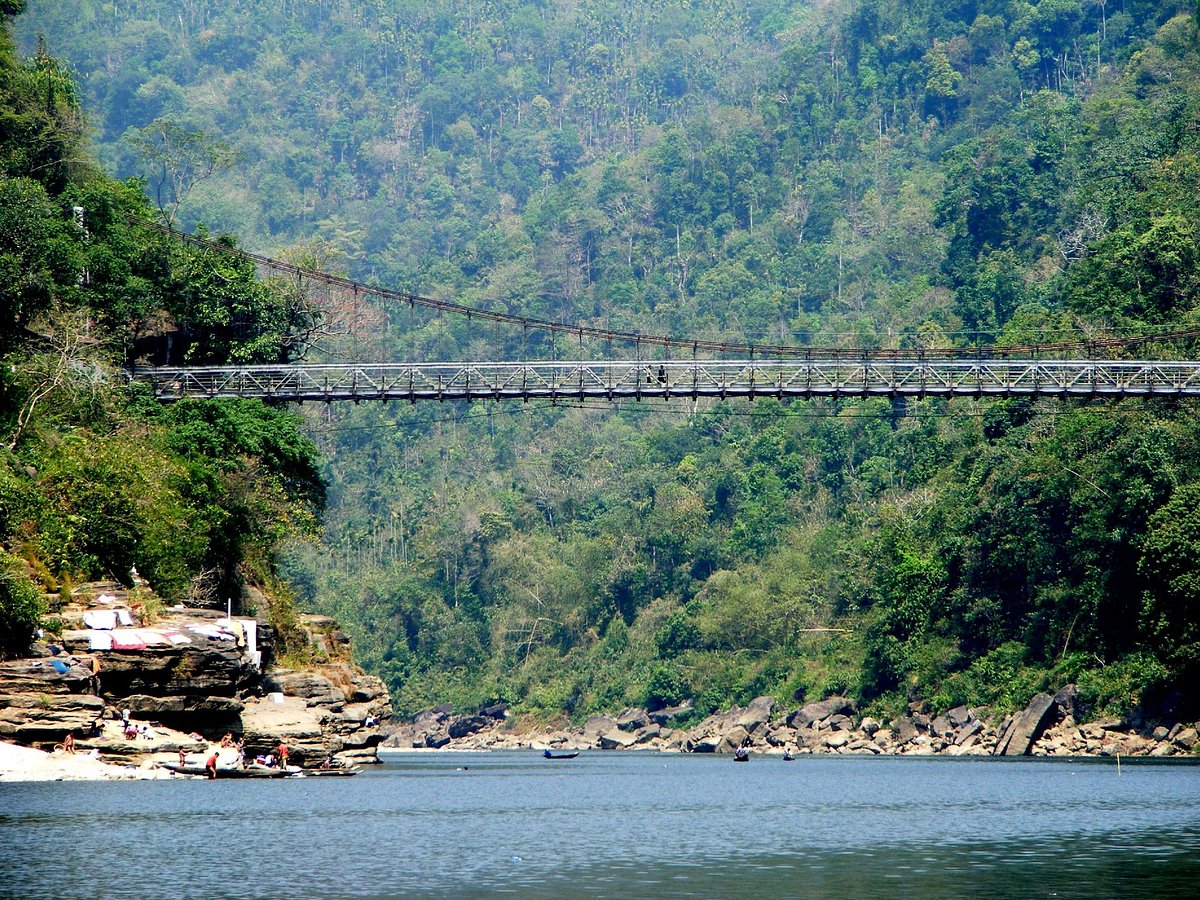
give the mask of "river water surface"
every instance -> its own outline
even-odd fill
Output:
[[[393,754],[386,764],[349,779],[0,784],[0,897],[262,898],[516,895],[521,897],[626,896],[965,897],[1195,897],[1200,890],[1200,765],[1116,765],[1110,761],[1069,761],[832,757],[756,758],[741,766],[724,757],[597,752],[569,761],[547,761],[531,753]]]

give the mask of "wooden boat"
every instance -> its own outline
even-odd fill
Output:
[[[254,765],[238,768],[227,768],[217,767],[215,776],[220,779],[237,778],[285,778],[299,774],[302,770],[296,766],[282,767],[269,767]],[[164,768],[179,774],[205,777],[209,776],[208,768],[202,765],[190,764],[181,765],[175,762],[165,762],[160,764]]]
[[[546,748],[543,753],[543,757],[546,759],[553,759],[557,760],[562,759],[573,759],[579,756],[579,751],[561,752],[554,752]]]

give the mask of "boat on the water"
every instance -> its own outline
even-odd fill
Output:
[[[302,770],[299,766],[278,767],[269,767],[254,764],[244,767],[216,767],[216,777],[221,779],[236,778],[285,778],[301,774]],[[210,773],[206,766],[192,763],[182,764],[174,762],[162,762],[161,766],[177,774],[208,777]]]
[[[736,748],[734,755],[734,762],[749,762],[749,750],[744,746]]]
[[[332,767],[330,768],[320,768],[303,771],[303,775],[307,777],[323,776],[326,777],[347,777],[359,774],[362,771],[360,767]]]
[[[548,749],[543,751],[543,757],[547,759],[573,759],[579,756],[579,751],[560,752],[554,752]]]

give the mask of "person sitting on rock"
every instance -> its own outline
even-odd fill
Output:
[[[229,748],[234,746],[233,736],[231,732],[227,732],[221,740],[220,745],[223,748]]]
[[[123,734],[124,740],[133,740],[137,738],[138,734],[138,728],[135,724],[128,720],[124,721]]]
[[[73,732],[68,732],[63,743],[63,751],[70,754],[75,754],[75,740]]]
[[[320,767],[321,769],[326,770],[331,769],[333,761],[331,755],[327,754],[323,760]]]

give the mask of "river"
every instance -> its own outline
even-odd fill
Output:
[[[0,784],[0,897],[346,897],[514,895],[524,897],[621,896],[856,897],[1192,897],[1200,884],[1200,765],[1124,764],[1102,761],[828,757],[756,758],[741,766],[724,757],[596,752],[568,761],[547,761],[531,753],[393,754],[386,764],[349,779]]]

